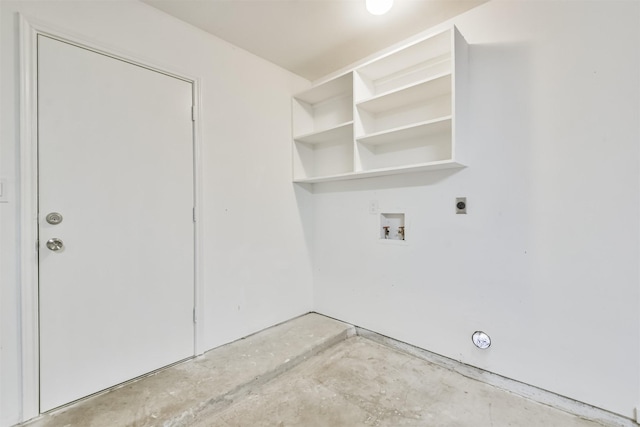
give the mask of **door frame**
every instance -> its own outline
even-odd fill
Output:
[[[193,119],[194,237],[194,356],[204,353],[203,306],[202,242],[203,230],[202,200],[201,127],[200,112],[201,108],[200,79],[183,72],[156,65],[151,61],[91,39],[82,35],[75,34],[19,13],[20,97],[20,162],[19,203],[20,235],[19,242],[21,313],[21,361],[22,403],[21,420],[25,421],[38,416],[40,412],[39,397],[39,308],[38,279],[39,275],[38,254],[38,135],[37,110],[38,106],[37,81],[37,36],[42,35],[185,81],[192,84],[194,113]]]

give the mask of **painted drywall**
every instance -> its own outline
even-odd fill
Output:
[[[204,348],[212,348],[309,311],[312,307],[310,240],[310,195],[291,184],[290,159],[290,95],[309,85],[305,80],[137,1],[16,2],[2,1],[0,5],[1,29],[1,105],[0,176],[9,182],[7,190],[12,194],[8,203],[0,203],[0,289],[1,303],[0,426],[9,426],[21,421],[20,287],[18,264],[18,217],[19,113],[18,12],[69,32],[159,66],[200,78],[202,99],[201,111],[203,190],[202,224],[204,297]]]
[[[314,185],[314,303],[318,311],[446,356],[631,418],[639,401],[639,352],[639,149],[640,2],[520,2],[492,1],[453,19],[470,46],[470,70],[468,165],[466,169]],[[379,217],[369,213],[370,201],[377,201],[381,212],[406,213],[406,245],[380,243]],[[489,350],[475,349],[470,338],[475,330],[485,330],[494,341]],[[468,215],[455,215],[455,197],[468,197]]]

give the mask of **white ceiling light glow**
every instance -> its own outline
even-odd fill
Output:
[[[366,0],[366,7],[369,12],[374,15],[382,15],[388,12],[392,8],[393,4],[393,0]]]

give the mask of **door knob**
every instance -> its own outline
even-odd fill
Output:
[[[58,238],[50,238],[46,243],[47,248],[50,250],[55,252],[60,250],[63,249],[64,245],[62,240]]]

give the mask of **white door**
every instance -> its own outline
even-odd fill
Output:
[[[117,59],[40,35],[38,41],[38,132],[39,200],[40,408],[43,412],[191,356],[194,352],[194,258],[192,89],[191,83]],[[63,221],[51,225],[46,219],[49,213],[59,213]]]

